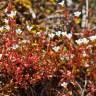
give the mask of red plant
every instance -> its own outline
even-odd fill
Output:
[[[0,70],[3,74],[4,72],[5,77],[9,76],[8,81],[8,83],[12,83],[16,86],[20,85],[18,86],[25,88],[25,89],[32,84],[36,84],[38,81],[46,79],[51,79],[55,76],[56,78],[55,72],[59,72],[62,74],[58,76],[60,78],[59,82],[60,86],[64,84],[67,86],[63,86],[65,91],[63,92],[67,95],[61,95],[64,96],[72,96],[72,92],[75,94],[82,94],[79,96],[84,96],[83,94],[90,91],[93,95],[96,90],[95,86],[96,76],[96,64],[95,66],[96,60],[96,40],[89,40],[87,44],[86,41],[81,44],[77,44],[74,39],[73,37],[69,38],[67,33],[66,36],[62,36],[60,37],[56,36],[51,39],[47,35],[51,33],[43,34],[46,32],[42,32],[39,34],[40,35],[27,33],[27,37],[26,34],[26,28],[24,31],[19,37],[16,32],[17,27],[18,29],[18,24],[16,24],[15,17],[13,18],[9,17],[9,21],[10,31],[3,34],[2,37],[3,44],[0,50],[1,57],[0,58]],[[11,4],[9,4],[7,10],[11,12],[12,11]],[[86,36],[90,36],[88,30],[85,30],[84,33]],[[90,35],[91,33],[93,31],[90,31]],[[90,83],[91,81],[92,85]],[[78,88],[78,90],[75,89]]]

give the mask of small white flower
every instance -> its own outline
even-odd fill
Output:
[[[8,23],[8,19],[4,19],[4,21],[7,25]]]
[[[88,44],[89,40],[85,38],[83,38],[82,41],[84,44]]]
[[[91,36],[88,38],[92,41],[96,40],[96,35],[92,36]]]
[[[20,29],[16,29],[16,33],[18,34],[21,34],[22,32],[22,30]]]
[[[28,31],[31,31],[33,27],[28,25],[27,26]]]
[[[56,34],[51,33],[47,35],[49,36],[49,38],[53,39],[55,35]]]
[[[68,56],[65,57],[66,60],[70,60],[70,57]]]
[[[41,32],[37,32],[36,35],[40,35]]]
[[[78,45],[81,45],[82,43],[82,39],[79,39],[75,41]]]
[[[4,29],[4,27],[2,25],[0,28],[1,33]]]
[[[57,31],[56,34],[59,38],[62,33],[61,31]]]
[[[63,62],[64,58],[63,56],[59,58],[61,59],[59,60],[62,60]]]
[[[17,15],[15,14],[18,12],[14,11],[10,11],[12,12],[9,14],[7,14],[7,16],[12,18]]]
[[[9,31],[10,30],[10,26],[8,25],[6,25],[3,27]]]
[[[67,36],[68,39],[71,39],[72,37],[72,33],[68,33]]]
[[[62,35],[63,36],[67,36],[67,32],[66,31],[61,33]]]
[[[78,45],[84,44],[88,44],[89,42],[89,40],[85,38],[81,38],[83,39],[79,39],[75,41]]]
[[[30,43],[30,41],[28,40],[23,40],[19,42],[19,44],[26,43]]]
[[[0,61],[2,57],[2,54],[0,54]]]
[[[74,13],[75,16],[80,16],[81,14],[81,12],[79,11],[77,11],[75,12]]]
[[[60,48],[59,46],[56,46],[52,48],[55,52],[58,52]]]
[[[71,54],[70,58],[72,58],[70,59],[74,58],[74,54]]]
[[[18,44],[14,44],[12,47],[12,49],[16,49],[20,46]]]
[[[62,6],[64,6],[65,0],[62,0],[62,1],[57,4],[60,4]]]
[[[82,53],[83,57],[84,57],[88,56],[87,55],[85,51],[83,51],[83,55]]]
[[[65,88],[66,88],[68,83],[64,82],[60,84],[62,85],[61,86]]]
[[[86,62],[85,67],[89,67],[89,63],[88,65]]]
[[[29,40],[22,40],[22,43],[29,43]]]
[[[73,4],[72,0],[67,0],[67,5],[70,6]]]

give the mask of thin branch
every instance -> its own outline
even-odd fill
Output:
[[[86,15],[88,18],[88,9],[89,3],[88,5],[88,0],[86,0]]]
[[[88,2],[89,4],[88,0],[86,0],[86,27],[88,27],[88,7],[89,5]]]
[[[81,91],[82,91],[82,88],[80,84],[76,81],[77,84]]]
[[[84,87],[81,92],[81,96],[85,96],[84,95],[86,89],[87,83],[88,82],[86,78],[85,81]]]

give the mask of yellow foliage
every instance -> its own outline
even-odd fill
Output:
[[[74,19],[75,23],[78,24],[82,21],[81,20],[79,17],[78,19]]]
[[[54,5],[56,2],[56,0],[50,0]]]
[[[29,9],[32,8],[32,2],[29,0],[15,0],[15,2],[17,2],[23,5],[24,7]]]

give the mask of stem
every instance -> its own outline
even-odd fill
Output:
[[[81,85],[77,82],[76,82],[81,91],[82,91],[82,89]]]
[[[36,15],[32,8],[29,9],[29,10],[32,15],[33,19],[36,19]]]
[[[86,27],[88,27],[88,9],[89,3],[88,5],[88,0],[86,0]]]
[[[81,94],[81,96],[86,96],[84,94],[86,89],[87,83],[87,79],[85,80],[84,89],[82,89]]]
[[[88,0],[86,0],[86,14],[88,17],[88,7],[89,3],[88,5]]]

